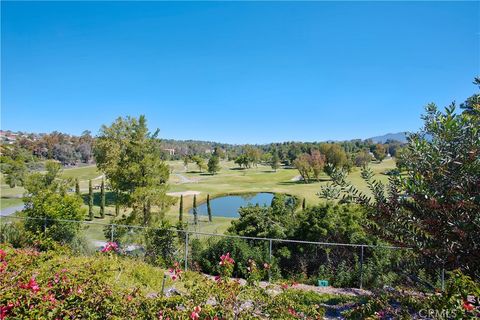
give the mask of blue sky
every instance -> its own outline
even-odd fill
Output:
[[[96,134],[101,124],[109,124],[118,116],[146,114],[151,129],[159,127],[164,138],[209,140],[236,143],[262,143],[274,141],[313,141],[361,138],[392,132],[415,130],[421,126],[420,116],[426,103],[433,102],[443,106],[454,100],[460,102],[477,89],[470,83],[479,72],[479,2],[161,2],[2,2],[1,25],[1,128],[39,132],[60,131],[79,135],[85,128]]]

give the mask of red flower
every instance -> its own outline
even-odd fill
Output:
[[[28,289],[35,293],[39,291],[40,289],[40,288],[37,283],[34,277],[33,277],[29,280],[28,284],[20,284],[20,288],[24,289]]]
[[[6,306],[2,305],[0,307],[0,320],[5,320],[10,310],[14,307],[13,303],[8,303]]]
[[[288,313],[294,316],[298,315],[297,314],[296,312],[293,308],[289,307],[291,308],[288,308]]]
[[[201,312],[201,308],[200,306],[196,306],[193,311],[190,315],[190,318],[193,320],[199,319],[199,313]]]
[[[464,309],[468,311],[472,311],[474,308],[475,307],[471,304],[470,304],[468,300],[464,300],[463,307]]]
[[[221,260],[219,264],[222,266],[232,264],[236,263],[235,262],[233,258],[232,259],[229,252],[227,252],[227,254],[221,256],[220,259]]]
[[[4,261],[5,258],[7,254],[6,253],[4,250],[0,249],[0,261]]]
[[[113,242],[108,242],[104,245],[106,246],[100,251],[103,252],[103,253],[112,251],[116,252],[118,251],[118,247],[117,243]]]

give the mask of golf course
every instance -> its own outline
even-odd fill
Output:
[[[232,161],[220,161],[221,170],[214,176],[206,172],[200,172],[194,164],[189,164],[186,168],[181,160],[167,162],[171,170],[168,186],[168,194],[178,198],[183,194],[184,202],[184,212],[188,216],[189,228],[194,228],[193,215],[188,213],[193,204],[193,194],[196,194],[197,206],[206,201],[207,195],[212,199],[231,194],[253,194],[262,192],[279,193],[294,196],[301,200],[305,199],[307,206],[315,205],[324,201],[317,194],[322,186],[330,182],[329,177],[324,174],[318,182],[305,183],[300,178],[298,172],[295,168],[282,167],[275,171],[270,166],[259,164],[258,166],[247,169],[241,169]],[[88,181],[92,180],[95,195],[94,210],[96,214],[93,222],[108,223],[114,216],[114,208],[110,193],[107,191],[106,217],[102,220],[99,215],[99,187],[103,176],[95,165],[62,169],[61,178],[79,179],[81,192],[84,196],[85,208],[87,208]],[[224,233],[230,225],[232,218],[222,216],[222,212],[214,212],[213,221],[209,222],[207,216],[200,215],[196,229],[201,232]],[[1,194],[2,210],[23,205],[21,197],[25,189],[21,187],[10,188],[4,181],[2,175]],[[389,158],[381,162],[371,162],[369,166],[380,181],[387,181],[388,177],[384,172],[395,167],[395,159]],[[361,177],[359,168],[354,168],[347,178],[361,190],[368,193],[367,186]],[[165,219],[174,224],[178,221],[179,209],[179,201],[165,212]],[[91,225],[86,232],[87,237],[94,239],[103,239],[102,225]],[[130,210],[122,209],[120,214],[128,214]]]

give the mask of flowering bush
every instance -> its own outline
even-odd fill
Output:
[[[181,278],[182,271],[178,262],[175,262],[172,268],[169,269],[170,276],[173,281],[174,281]]]
[[[425,318],[437,318],[443,316],[450,319],[477,319],[480,315],[480,285],[458,271],[452,273],[444,292],[432,295],[424,296],[411,296],[398,291],[380,293],[373,296],[365,303],[358,306],[345,314],[348,319],[394,319]]]
[[[107,242],[103,248],[102,247],[101,252],[105,253],[106,252],[117,252],[119,251],[119,247],[117,243],[113,242]]]
[[[237,280],[233,280],[228,277],[235,262],[231,254],[223,254],[218,264],[223,269],[221,281],[212,281],[198,273],[182,271],[178,262],[169,270],[171,277],[165,285],[177,286],[179,294],[164,294],[154,291],[161,287],[164,270],[134,260],[124,256],[115,256],[96,253],[94,257],[84,257],[72,255],[67,249],[42,252],[35,249],[16,249],[0,243],[0,319],[70,319],[74,318],[91,319],[194,319],[203,320],[268,318],[271,314],[283,319],[293,319],[300,316],[306,319],[314,319],[313,314],[322,314],[322,309],[317,306],[308,308],[316,308],[315,313],[304,311],[306,307],[293,300],[294,294],[281,295],[281,302],[265,290],[255,286],[244,286]],[[115,245],[109,244],[107,252],[115,252]],[[291,310],[281,307],[289,305]]]

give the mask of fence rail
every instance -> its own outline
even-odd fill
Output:
[[[212,233],[191,230],[187,230],[172,228],[168,229],[179,234],[184,234],[184,267],[186,271],[189,268],[188,259],[190,253],[189,240],[192,236],[204,236],[208,238],[217,237],[237,239],[262,241],[268,244],[268,256],[270,264],[273,259],[273,245],[276,243],[288,243],[300,245],[315,245],[325,247],[342,247],[359,249],[359,287],[361,290],[363,286],[364,270],[364,255],[365,249],[409,250],[412,248],[394,246],[363,244],[341,243],[323,242],[299,240],[259,237],[243,236],[226,234]],[[12,220],[37,220],[44,221],[43,226],[43,231],[46,232],[48,223],[50,221],[73,223],[78,223],[84,225],[98,225],[110,228],[110,239],[105,238],[104,240],[114,241],[114,235],[116,228],[123,228],[143,230],[159,230],[159,228],[135,225],[112,224],[93,221],[79,220],[57,219],[52,219],[44,217],[40,217],[4,216],[0,216],[0,229],[5,221]],[[269,270],[269,281],[271,275]],[[442,287],[443,285],[443,276],[442,278]],[[99,240],[97,239],[89,239],[92,240]]]

